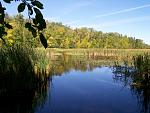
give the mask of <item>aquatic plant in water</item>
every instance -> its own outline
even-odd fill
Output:
[[[137,55],[133,57],[133,66],[128,66],[125,68],[124,66],[116,65],[113,68],[113,72],[115,76],[113,80],[120,81],[126,86],[130,86],[130,88],[132,93],[136,94],[138,100],[140,111],[140,113],[149,113],[150,111],[150,54],[148,53],[144,53],[146,54]],[[120,75],[122,76],[117,76]],[[129,73],[126,73],[127,72]]]
[[[38,74],[38,72],[35,72],[35,67],[41,59],[39,58],[38,52],[35,51],[35,49],[31,48],[26,45],[15,45],[11,47],[7,47],[3,46],[0,50],[0,101],[1,99],[0,106],[0,112],[6,111],[10,112],[29,113],[33,112],[37,105],[44,103],[45,98],[47,97],[48,78],[49,77],[41,74]],[[4,107],[9,107],[9,109],[11,105],[13,109],[8,110]],[[45,56],[41,56],[39,57],[44,57]],[[41,61],[42,62],[45,60]]]

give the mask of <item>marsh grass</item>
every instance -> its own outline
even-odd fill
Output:
[[[114,75],[113,77],[115,82],[120,82],[124,85],[122,86],[126,86],[130,87],[132,93],[136,95],[137,97],[139,109],[140,113],[150,113],[150,70],[150,54],[148,53],[144,53],[146,54],[142,54],[134,56],[132,62],[133,62],[132,65],[128,65],[128,62],[125,63],[127,64],[122,65],[118,64],[114,65],[113,70]]]
[[[25,73],[31,73],[33,72],[34,62],[35,58],[36,60],[34,53],[32,49],[25,47],[17,46],[13,46],[15,47],[4,47],[0,49],[0,71],[1,75],[7,75],[12,74],[17,75]]]
[[[142,73],[147,74],[145,73],[150,74],[150,53],[144,53],[146,54],[137,55],[139,56],[134,56],[133,59],[134,65],[135,67],[139,73]]]
[[[125,86],[130,86],[132,93],[136,94],[138,101],[139,109],[141,113],[150,113],[150,54],[149,52],[147,53],[141,54],[133,56],[132,63],[132,65],[128,65],[128,62],[126,62],[126,65],[121,65],[117,64],[113,67],[114,79],[116,81],[122,82]]]
[[[31,48],[27,45],[23,44],[24,45],[16,45],[9,47],[7,47],[3,46],[0,50],[0,101],[0,112],[8,111],[10,113],[18,112],[21,113],[32,113],[36,107],[44,103],[47,96],[47,88],[49,83],[48,82],[49,77],[46,72],[45,69],[47,64],[47,60],[44,52],[36,51],[34,50],[36,49]],[[9,108],[4,108],[7,107]]]
[[[53,48],[49,48],[48,47],[47,52],[49,51],[57,54],[62,54],[62,53],[70,55],[92,55],[97,56],[95,55],[104,56],[129,56],[133,55],[132,56],[141,54],[145,53],[150,52],[150,49],[61,49]]]
[[[134,75],[135,76],[137,77],[134,77],[134,81],[136,84],[137,85],[141,87],[142,85],[142,87],[145,86],[143,87],[147,86],[150,87],[150,53],[147,53],[143,54],[136,56],[133,57],[134,66],[136,71]]]
[[[46,59],[44,56],[38,54],[34,49],[29,47],[26,45],[19,45],[15,46],[9,47],[4,47],[0,48],[0,94],[5,94],[5,93],[9,94],[8,92],[14,93],[15,94],[19,93],[25,94],[25,92],[29,91],[38,87],[40,83],[46,81],[47,77],[42,75],[43,74],[42,72],[38,71],[39,72],[35,72],[35,66],[39,65],[38,66],[37,70],[38,69],[42,67],[44,67],[42,69],[43,73],[45,63],[44,64],[41,63],[45,62],[47,62],[43,60]],[[38,73],[42,73],[42,74],[38,74]],[[40,65],[42,64],[42,66]]]

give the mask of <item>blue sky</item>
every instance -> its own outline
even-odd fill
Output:
[[[61,22],[66,25],[70,26],[74,28],[79,27],[88,27],[105,32],[117,32],[121,33],[125,35],[132,36],[143,40],[147,43],[150,44],[150,0],[40,0],[44,3],[44,8],[43,13],[45,18],[51,21]],[[17,2],[13,2],[13,5],[7,5],[6,7],[9,14],[13,15],[17,13],[16,7],[15,6],[19,3]]]

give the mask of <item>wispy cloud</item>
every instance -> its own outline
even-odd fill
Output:
[[[139,22],[148,21],[150,22],[150,16],[140,16],[142,17],[137,17],[129,18],[118,20],[106,22],[96,24],[92,23],[94,24],[77,25],[73,27],[76,28],[85,27],[99,29],[106,27],[111,27],[119,25],[123,25],[127,24],[136,23],[138,22],[139,24]]]
[[[119,14],[133,11],[145,8],[150,7],[150,4],[146,4],[148,5],[137,6],[139,7],[134,7],[126,9],[121,10],[114,12],[109,13],[100,15],[97,15],[96,18],[106,17],[109,16]]]
[[[118,25],[122,24],[133,23],[146,21],[150,21],[150,16],[143,16],[141,17],[136,17],[130,18],[119,20],[109,22],[101,24],[100,26],[103,27],[109,27]]]

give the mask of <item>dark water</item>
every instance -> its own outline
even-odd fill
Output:
[[[83,58],[71,58],[66,56],[64,57],[59,57],[55,60],[51,60],[50,77],[48,81],[44,85],[40,85],[40,88],[34,90],[30,92],[25,92],[28,94],[20,95],[10,95],[5,93],[3,95],[3,90],[0,90],[0,113],[150,113],[150,89],[145,87],[143,88],[135,88],[131,87],[132,78],[126,73],[122,73],[123,68],[118,69],[111,66],[102,65],[104,64],[98,60],[94,60]]]

